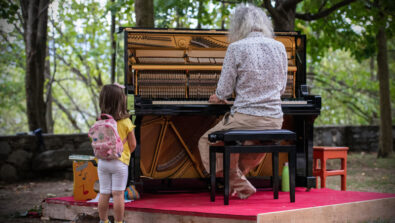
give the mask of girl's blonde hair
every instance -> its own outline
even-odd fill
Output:
[[[229,41],[234,42],[242,39],[246,37],[249,33],[254,32],[261,32],[265,37],[272,38],[274,34],[273,30],[273,26],[271,21],[266,14],[262,9],[252,5],[239,4],[236,8],[234,13],[231,18],[229,30]]]
[[[100,93],[99,102],[101,113],[108,114],[112,116],[116,121],[129,117],[129,115],[127,111],[126,102],[126,96],[124,91],[125,90],[120,87],[114,84],[103,85],[102,89]]]

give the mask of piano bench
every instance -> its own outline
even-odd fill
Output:
[[[224,186],[224,205],[229,205],[229,182],[230,160],[230,153],[272,153],[272,162],[274,199],[278,199],[279,177],[279,152],[283,152],[288,153],[290,192],[290,201],[295,203],[295,190],[296,156],[296,144],[286,145],[282,145],[274,143],[273,144],[255,145],[242,145],[237,141],[254,140],[262,141],[283,140],[289,140],[296,141],[296,135],[294,132],[287,130],[280,129],[278,130],[230,130],[213,132],[208,136],[210,142],[223,141],[225,146],[210,146],[210,170],[211,192],[210,198],[212,202],[215,201],[216,169],[216,153],[223,153],[223,164]]]
[[[321,184],[321,188],[326,188],[326,177],[329,176],[341,175],[341,190],[346,191],[347,163],[347,155],[348,147],[336,147],[314,146],[313,149],[313,176],[317,176],[316,181],[316,188],[318,188],[318,177],[320,177]],[[341,168],[334,170],[328,170],[326,163],[328,159],[341,159]],[[319,169],[318,160],[319,159],[321,163],[321,167]]]

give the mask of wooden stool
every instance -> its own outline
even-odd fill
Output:
[[[210,198],[212,202],[215,201],[216,169],[216,153],[223,153],[223,163],[224,185],[224,205],[229,205],[229,183],[230,161],[230,153],[272,153],[273,173],[273,183],[274,199],[278,199],[279,175],[279,163],[278,156],[279,152],[288,152],[290,192],[290,201],[295,202],[296,153],[296,144],[288,145],[271,144],[259,145],[240,145],[237,141],[255,140],[264,141],[271,140],[269,141],[278,140],[296,140],[296,135],[293,131],[279,129],[281,130],[234,130],[220,131],[209,134],[209,141],[213,142],[220,141],[224,141],[224,146],[210,146],[210,167],[211,189],[211,194]]]
[[[347,155],[348,147],[330,147],[318,146],[313,148],[313,176],[319,176],[321,180],[321,188],[326,188],[326,177],[329,176],[341,175],[341,190],[346,191],[347,163]],[[327,159],[341,159],[341,169],[333,170],[327,170],[326,163]],[[321,167],[322,168],[318,169],[318,159],[321,160]],[[318,188],[318,178],[316,178],[316,188]]]

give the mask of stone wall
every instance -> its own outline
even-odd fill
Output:
[[[36,178],[55,177],[68,178],[72,179],[72,162],[67,158],[72,154],[77,154],[92,155],[93,153],[87,134],[75,134],[63,135],[43,134],[45,148],[38,146],[39,140],[35,135],[22,135],[0,136],[0,180],[11,182],[20,180]]]
[[[320,127],[314,127],[314,145],[319,146],[345,146],[349,147],[350,151],[378,152],[379,126],[322,126]],[[395,146],[395,126],[393,126],[393,146]]]
[[[43,134],[45,148],[38,146],[39,142],[38,138],[34,135],[22,135],[0,136],[0,180],[10,182],[35,178],[55,177],[59,177],[72,179],[72,161],[68,160],[68,155],[75,154],[93,155],[89,139],[87,134],[75,134],[63,135]],[[331,146],[346,146],[350,148],[350,151],[355,151],[376,152],[378,149],[378,134],[379,130],[377,126],[327,126],[323,127],[315,127],[314,138],[314,145]],[[393,131],[394,137],[395,140],[395,131]]]

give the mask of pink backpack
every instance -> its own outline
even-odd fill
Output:
[[[88,135],[92,141],[92,145],[94,152],[94,154],[97,158],[107,160],[116,159],[120,158],[123,151],[123,143],[118,133],[117,128],[117,123],[111,115],[105,114],[101,114],[99,118],[95,123],[90,129]],[[109,118],[103,120],[102,116]]]

